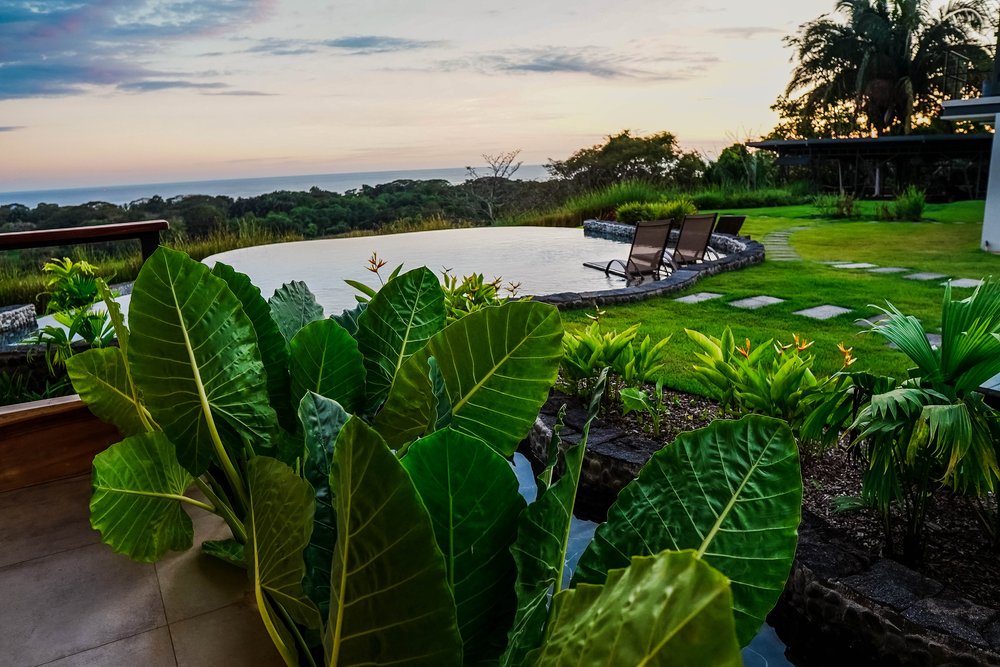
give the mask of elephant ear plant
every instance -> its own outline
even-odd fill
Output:
[[[447,325],[442,287],[424,267],[395,276],[349,317],[327,319],[302,283],[285,285],[267,302],[245,276],[222,264],[211,270],[180,253],[161,248],[147,261],[134,285],[129,329],[109,302],[120,347],[82,353],[69,362],[75,388],[98,416],[116,425],[126,438],[94,459],[91,522],[114,551],[148,562],[193,544],[192,523],[186,509],[216,513],[231,527],[232,539],[203,543],[203,551],[245,569],[266,632],[287,664],[528,665],[565,664],[740,665],[739,645],[747,643],[781,590],[794,554],[801,490],[796,449],[787,425],[755,415],[683,436],[659,453],[619,500],[586,554],[571,588],[565,566],[570,524],[589,431],[606,379],[598,377],[581,443],[563,448],[556,429],[534,503],[524,504],[509,458],[528,433],[557,376],[563,331],[557,310],[543,303],[513,302],[479,310]]]

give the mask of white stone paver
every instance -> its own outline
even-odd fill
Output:
[[[818,320],[826,320],[852,311],[850,309],[828,304],[814,307],[794,312],[794,314]]]
[[[875,268],[869,269],[869,272],[874,273],[881,274],[885,274],[900,273],[909,271],[910,269],[899,267],[879,267]]]
[[[950,281],[951,287],[966,288],[973,288],[981,286],[983,282],[982,280],[974,279],[969,279],[963,278],[961,279],[957,279]],[[946,282],[941,284],[947,284]]]
[[[739,308],[753,310],[766,306],[783,302],[784,299],[763,295],[752,297],[730,302],[729,305]]]
[[[833,265],[834,268],[845,269],[869,269],[876,268],[878,265],[870,263],[860,262],[852,262],[854,263],[837,264]]]
[[[675,301],[682,303],[698,303],[720,297],[724,295],[717,293],[703,292],[693,294],[675,299]]]
[[[919,272],[903,276],[905,279],[923,281],[936,280],[948,277],[944,274],[929,272]]]

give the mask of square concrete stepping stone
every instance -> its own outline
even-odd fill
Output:
[[[698,293],[689,295],[675,299],[675,301],[682,303],[697,303],[721,297],[723,294],[707,292],[700,292]]]
[[[855,263],[837,264],[833,265],[834,268],[845,269],[869,269],[876,268],[878,265],[870,263],[860,262],[853,262]]]
[[[794,312],[794,314],[811,318],[817,320],[826,320],[852,311],[851,309],[830,305],[821,305],[819,306],[810,308]]]
[[[961,279],[955,279],[950,282],[952,287],[967,288],[973,288],[981,286],[983,282],[982,280],[974,279],[967,279],[963,278]]]
[[[874,273],[881,274],[885,274],[900,273],[904,272],[909,271],[909,269],[900,267],[878,267],[876,268],[869,269],[869,272]]]
[[[772,305],[783,302],[784,299],[763,295],[730,302],[729,305],[739,308],[754,310],[765,306]]]
[[[862,318],[855,320],[855,324],[860,327],[870,327],[886,321],[890,319],[889,315],[883,313],[879,313],[867,318]]]
[[[919,272],[903,276],[905,279],[922,281],[937,280],[948,277],[944,274],[929,272]]]

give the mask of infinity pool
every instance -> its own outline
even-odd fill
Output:
[[[624,287],[624,280],[582,266],[582,262],[627,257],[630,243],[584,236],[582,229],[527,227],[487,227],[352,238],[317,240],[261,246],[230,251],[208,257],[204,261],[209,267],[219,260],[248,275],[267,298],[284,283],[294,280],[305,282],[329,315],[354,307],[356,291],[343,281],[350,278],[377,287],[378,278],[366,270],[367,260],[374,252],[388,264],[380,271],[385,278],[396,265],[404,263],[404,271],[424,265],[439,275],[445,268],[458,277],[481,272],[487,280],[497,277],[520,284],[519,295],[542,295],[560,292],[605,290]]]

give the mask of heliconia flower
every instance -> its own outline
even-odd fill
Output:
[[[844,367],[847,367],[853,364],[857,359],[852,355],[853,347],[847,349],[842,342],[837,345],[838,350],[840,351],[844,358]]]
[[[800,338],[798,334],[793,334],[794,345],[799,352],[806,350],[814,344],[814,341],[807,341],[803,338]]]
[[[373,252],[371,256],[368,260],[368,267],[365,269],[373,273],[378,273],[380,269],[384,267],[387,262],[377,257],[377,253]]]
[[[748,359],[751,348],[751,343],[748,337],[745,342],[745,349],[738,346],[736,347],[736,351],[737,351],[746,358]]]

